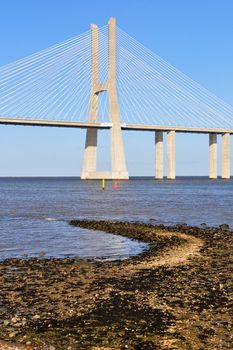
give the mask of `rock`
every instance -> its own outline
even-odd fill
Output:
[[[39,254],[40,257],[44,257],[46,254],[46,252],[44,251],[40,251]]]
[[[14,338],[17,334],[17,332],[13,332],[9,333],[9,338]]]
[[[223,290],[224,288],[224,286],[221,282],[219,285],[219,290]]]
[[[11,321],[13,323],[17,323],[19,320],[20,319],[16,316],[12,318]]]
[[[219,228],[223,230],[229,230],[229,225],[227,224],[221,224],[220,226],[219,224]]]
[[[40,319],[40,315],[37,314],[33,316],[32,319],[35,320],[36,320]]]
[[[14,325],[14,327],[20,328],[19,327],[23,326],[23,323],[21,322],[16,322]]]

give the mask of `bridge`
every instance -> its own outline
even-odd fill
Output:
[[[230,136],[233,132],[233,107],[225,102],[185,75],[116,26],[116,20],[111,17],[107,25],[100,28],[93,24],[87,32],[0,68],[0,124],[13,125],[79,128],[86,128],[86,139],[81,179],[128,179],[122,135],[122,130],[135,130],[155,132],[155,179],[164,179],[164,158],[167,157],[167,179],[175,179],[175,139],[177,133],[204,133],[209,135],[209,178],[217,179],[217,134],[222,136],[222,178],[230,179]],[[97,172],[98,131],[105,129],[110,131],[111,159],[112,167],[109,172]],[[164,135],[167,135],[167,149],[164,153]]]

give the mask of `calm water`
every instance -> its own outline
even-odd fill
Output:
[[[211,181],[206,178],[179,178],[174,181],[156,181],[151,178],[137,178],[123,182],[118,182],[118,189],[113,188],[113,181],[106,182],[106,190],[102,191],[100,181],[81,181],[77,178],[0,178],[0,259],[11,257],[20,257],[25,254],[32,256],[40,255],[61,257],[68,256],[89,257],[113,259],[124,258],[137,254],[146,248],[145,244],[125,238],[94,231],[71,227],[67,222],[71,219],[78,218],[128,220],[167,224],[186,223],[192,225],[198,225],[205,223],[213,227],[226,222],[233,228],[233,179],[227,181],[221,180]]]

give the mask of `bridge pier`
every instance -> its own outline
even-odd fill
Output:
[[[230,133],[225,133],[223,134],[222,135],[222,178],[225,179],[229,179],[230,177]]]
[[[175,179],[175,131],[171,131],[167,132],[167,178],[170,179]]]
[[[120,115],[117,96],[116,79],[116,22],[114,18],[110,18],[108,25],[108,78],[106,82],[102,83],[99,82],[99,53],[98,28],[95,24],[91,26],[91,37],[92,53],[91,57],[92,67],[92,73],[91,77],[92,83],[92,87],[90,99],[89,120],[91,122],[98,122],[99,95],[104,91],[108,91],[109,115],[112,126],[110,130],[111,158],[111,171],[107,172],[101,172],[97,171],[97,130],[87,130],[82,172],[81,179],[98,179],[102,178],[109,179],[127,179],[129,178],[126,166],[124,149],[120,119]]]
[[[164,152],[163,131],[155,131],[155,179],[159,180],[164,178]],[[175,179],[176,175],[175,174],[175,131],[167,131],[167,179]],[[217,133],[209,133],[209,179],[217,179],[218,172],[217,151]],[[222,133],[222,179],[230,179],[230,132]]]
[[[158,179],[163,179],[164,175],[164,154],[163,135],[163,131],[156,131],[155,134],[155,178]]]
[[[164,178],[164,150],[163,135],[163,131],[156,131],[155,134],[155,178],[159,180]],[[170,131],[168,132],[167,133],[167,179],[175,179],[175,131]]]
[[[215,133],[210,133],[209,136],[209,178],[212,179],[216,179],[217,177],[217,134]]]
[[[85,179],[87,175],[87,174],[91,173],[96,172],[97,160],[97,130],[95,129],[88,129],[86,133],[86,137],[84,153],[83,164],[83,168],[82,172],[81,179]]]

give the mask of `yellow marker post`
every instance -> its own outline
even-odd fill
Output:
[[[102,190],[105,190],[105,179],[102,179]]]

